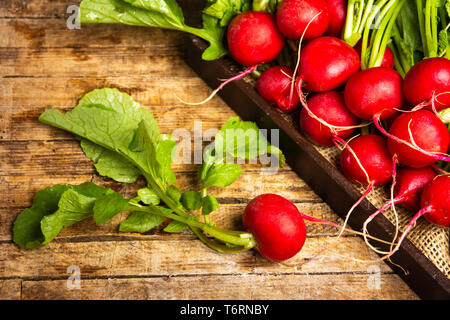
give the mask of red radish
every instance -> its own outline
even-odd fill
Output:
[[[368,185],[379,186],[387,184],[391,179],[393,171],[392,170],[392,160],[387,148],[386,142],[384,138],[377,135],[370,134],[357,137],[349,141],[347,145],[342,152],[341,157],[341,167],[344,174],[350,181],[364,185]]]
[[[272,194],[263,194],[250,201],[245,209],[243,217],[243,222],[244,228],[253,234],[257,242],[259,252],[268,259],[274,261],[281,261],[289,259],[298,253],[302,248],[306,239],[306,228],[302,217],[296,206],[286,199],[278,195]]]
[[[270,13],[262,12],[248,11],[240,14],[233,18],[228,27],[227,36],[228,48],[232,57],[238,62],[247,66],[253,66],[268,63],[275,59],[281,52],[284,46],[284,39],[276,25],[274,17]]]
[[[385,52],[381,63],[380,67],[393,68],[394,68],[395,62],[395,58],[394,54],[390,48],[386,46]],[[360,40],[354,47],[357,52],[358,52],[359,56],[361,56],[362,46],[362,40]],[[370,42],[370,39],[368,39],[368,42]]]
[[[344,85],[351,76],[358,72],[360,65],[360,61],[359,56],[353,48],[340,39],[333,37],[321,37],[310,41],[305,45],[300,54],[299,69],[299,76],[297,80],[297,88],[300,89],[303,87],[307,90],[314,92],[323,92],[333,90]]]
[[[370,134],[357,137],[349,141],[345,146],[341,154],[341,167],[344,175],[351,181],[368,187],[363,194],[348,212],[343,226],[345,226],[353,210],[364,200],[374,187],[385,185],[390,181],[393,174],[393,162],[387,149],[385,138],[377,135]],[[342,234],[342,228],[340,235]]]
[[[414,168],[420,168],[430,166],[438,160],[450,161],[450,158],[443,155],[447,150],[450,142],[450,136],[447,128],[439,118],[433,112],[424,109],[416,111],[404,113],[395,118],[391,125],[389,132],[385,131],[379,124],[377,120],[375,123],[380,131],[388,137],[388,146],[389,150],[392,155],[397,154],[399,163]]]
[[[288,38],[295,40],[299,40],[309,24],[308,30],[305,33],[303,39],[308,40],[316,38],[324,34],[328,27],[329,21],[328,8],[325,0],[283,0],[278,6],[276,16],[276,22],[282,34]],[[316,15],[317,17],[314,21],[310,22]]]
[[[421,203],[424,213],[426,219],[430,222],[437,225],[446,227],[450,227],[450,175],[439,175],[429,183],[424,189],[422,193],[421,199]]]
[[[300,117],[300,126],[304,134],[315,143],[322,146],[330,146],[334,144],[336,136],[344,140],[350,137],[354,133],[354,128],[351,128],[342,130],[334,128],[331,126],[348,127],[352,127],[358,124],[358,120],[346,107],[344,102],[343,93],[336,91],[330,91],[328,92],[315,94],[308,99],[306,107],[301,110]],[[321,118],[326,123],[322,123],[314,118]]]
[[[417,212],[408,224],[398,241],[396,247],[383,257],[380,259],[387,259],[393,255],[400,247],[401,244],[410,230],[421,216],[425,216],[428,221],[434,224],[444,227],[450,227],[450,175],[441,175],[436,177],[428,184],[427,184],[423,190],[421,198],[421,204],[422,208]]]
[[[327,0],[327,4],[329,16],[329,22],[328,27],[324,35],[339,37],[341,36],[345,23],[347,11],[347,0]]]
[[[256,70],[257,66],[263,64],[268,63],[275,59],[281,52],[284,46],[284,38],[278,29],[276,25],[274,16],[266,12],[246,11],[234,17],[228,26],[227,35],[228,48],[231,55],[236,61],[250,68],[225,81],[216,89],[212,92],[210,96],[201,102],[182,102],[192,105],[198,105],[203,104],[210,100],[225,86],[231,82],[242,78]]]
[[[398,203],[407,210],[415,212],[421,208],[420,201],[421,195],[424,187],[430,183],[437,175],[435,171],[431,167],[419,168],[412,168],[404,167],[398,170],[397,184],[394,188],[395,202]]]
[[[436,172],[430,167],[416,169],[414,168],[402,167],[404,168],[399,169],[396,176],[395,167],[391,189],[391,200],[369,216],[369,218],[364,222],[363,229],[363,234],[365,235],[367,231],[367,226],[376,216],[389,208],[398,204],[410,211],[415,212],[421,208],[421,195],[424,188],[427,185],[437,176]],[[369,246],[373,247],[369,243]]]
[[[401,109],[403,105],[402,79],[399,73],[393,69],[382,67],[376,67],[363,70],[353,75],[348,81],[345,87],[344,94],[345,102],[350,111],[358,117],[367,120],[379,119],[383,120],[392,117],[397,113],[397,109]]]
[[[300,104],[299,98],[296,92],[294,91],[291,97],[291,102],[289,103],[291,83],[294,71],[291,68],[283,66],[274,66],[262,72],[256,83],[256,88],[259,94],[269,103],[278,107],[283,112],[291,112],[297,109]]]
[[[414,106],[425,103],[429,106],[434,94],[435,98],[434,100],[437,111],[448,108],[450,107],[450,61],[445,58],[436,57],[423,60],[414,65],[406,74],[403,87],[406,100],[412,105]]]

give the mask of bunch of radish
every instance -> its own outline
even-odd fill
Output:
[[[343,173],[351,182],[367,187],[362,196],[349,211],[345,223],[353,210],[375,187],[391,187],[392,199],[367,219],[364,225],[363,235],[367,237],[367,224],[386,209],[400,205],[414,213],[410,222],[389,252],[382,252],[387,259],[397,250],[408,232],[422,215],[431,223],[444,227],[450,227],[450,174],[437,166],[437,161],[448,162],[450,158],[447,154],[450,141],[449,130],[440,117],[439,111],[450,107],[450,61],[445,57],[427,57],[416,64],[403,76],[397,70],[394,52],[386,46],[390,36],[364,33],[358,41],[344,41],[346,22],[347,0],[284,0],[279,4],[275,13],[248,11],[237,15],[228,26],[227,41],[230,53],[235,60],[248,68],[240,77],[265,66],[257,78],[256,89],[263,98],[281,112],[294,114],[303,134],[318,146],[327,147],[337,146],[341,149],[340,166]],[[255,235],[262,253],[271,260],[285,260],[300,251],[306,236],[303,221],[307,217],[298,212],[290,202],[275,195],[263,195],[250,202],[244,215],[244,226]],[[404,1],[393,1],[382,17],[388,35]],[[296,59],[294,66],[280,65],[276,59],[288,45]],[[367,52],[371,43],[372,53]],[[339,228],[344,232],[345,224]],[[368,13],[367,22],[372,17]]]

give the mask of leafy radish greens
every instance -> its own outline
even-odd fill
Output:
[[[135,198],[127,199],[110,189],[101,187],[89,182],[79,185],[57,185],[39,191],[34,198],[33,205],[20,213],[14,224],[14,242],[22,248],[36,248],[48,244],[62,229],[87,218],[93,218],[97,224],[106,223],[122,211],[131,211],[130,215],[120,224],[119,232],[146,232],[162,224],[166,218],[173,220],[162,230],[169,233],[180,232],[189,227],[205,244],[221,252],[234,252],[248,250],[255,245],[253,237],[245,232],[225,230],[215,227],[206,217],[220,206],[214,195],[206,194],[209,187],[227,187],[242,174],[239,165],[225,161],[229,158],[255,159],[259,156],[268,153],[277,158],[279,167],[284,166],[284,155],[277,147],[270,145],[260,130],[254,123],[232,118],[221,128],[215,139],[216,146],[207,152],[198,174],[202,192],[189,190],[182,192],[174,185],[176,178],[171,166],[177,145],[170,135],[160,133],[156,122],[151,113],[137,103],[127,94],[111,88],[92,90],[82,98],[74,109],[64,114],[54,109],[48,109],[38,118],[42,122],[73,133],[80,141],[81,146],[87,157],[92,159],[99,174],[124,183],[134,183],[139,176],[143,176],[147,182],[147,187],[138,190]],[[201,209],[205,219],[205,224],[189,212]],[[229,148],[228,141],[229,137],[236,138],[233,129],[245,139],[236,139]]]
[[[209,1],[203,15],[203,28],[197,28],[190,26],[185,23],[183,12],[175,0],[83,0],[80,5],[80,14],[79,19],[81,23],[100,23],[121,24],[148,27],[156,27],[176,30],[193,34],[209,42],[210,46],[203,54],[203,59],[208,60],[218,59],[228,52],[223,44],[223,38],[226,26],[231,18],[236,14],[249,9],[249,0],[233,1]]]

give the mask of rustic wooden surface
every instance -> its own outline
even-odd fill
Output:
[[[192,101],[200,100],[209,94],[210,90],[183,61],[183,34],[163,30],[106,25],[82,26],[81,30],[69,30],[66,25],[67,7],[80,2],[68,0],[2,0],[0,6],[0,186],[0,299],[418,299],[396,274],[367,249],[360,237],[346,235],[336,242],[336,229],[308,224],[309,237],[302,252],[289,263],[300,265],[293,267],[268,262],[253,252],[230,255],[217,253],[206,247],[190,233],[166,234],[156,230],[145,236],[118,233],[117,225],[126,215],[121,214],[105,225],[97,226],[91,219],[81,222],[65,230],[47,247],[31,251],[18,249],[12,242],[11,228],[16,215],[31,203],[33,195],[42,188],[59,183],[76,184],[91,180],[125,194],[133,194],[144,181],[129,185],[119,184],[98,176],[89,160],[85,158],[73,136],[37,122],[37,117],[47,107],[69,111],[83,94],[95,88],[116,87],[132,95],[134,99],[153,112],[163,132],[169,133],[178,128],[193,130],[194,121],[202,121],[203,130],[220,127],[234,113],[218,96],[202,107],[181,104],[176,96]],[[292,200],[304,213],[333,221],[341,221],[288,166],[275,175],[262,174],[258,165],[245,165],[240,179],[224,190],[214,190],[222,207],[210,217],[220,226],[239,228],[242,211],[249,199],[266,192],[277,193]],[[177,183],[180,188],[195,188],[197,165],[176,164]],[[68,286],[69,266],[80,267],[81,279],[79,290]],[[351,257],[368,260],[364,263],[351,261]]]

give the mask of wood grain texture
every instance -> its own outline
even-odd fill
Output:
[[[46,107],[69,111],[84,94],[96,88],[115,87],[127,93],[153,113],[162,131],[168,134],[181,127],[192,134],[196,122],[201,121],[203,131],[218,128],[235,113],[217,96],[202,107],[184,105],[177,97],[190,101],[200,101],[211,91],[184,62],[184,47],[182,34],[171,31],[111,25],[82,26],[81,30],[70,30],[66,28],[67,7],[80,1],[22,0],[0,1],[0,29],[8,35],[0,39],[0,299],[356,299],[417,299],[416,295],[381,261],[365,245],[358,236],[346,235],[336,242],[336,230],[331,227],[307,223],[309,237],[302,252],[290,261],[296,268],[268,262],[254,252],[229,255],[216,253],[205,246],[190,233],[166,234],[157,228],[144,235],[118,233],[117,226],[128,214],[122,213],[106,224],[98,226],[90,218],[64,230],[48,247],[31,251],[18,249],[12,242],[12,224],[18,213],[30,204],[37,191],[47,186],[59,183],[75,184],[92,181],[131,197],[145,183],[141,178],[136,184],[119,184],[96,174],[91,161],[85,158],[77,142],[72,135],[39,123],[37,119]],[[259,165],[245,164],[240,179],[225,189],[211,188],[222,206],[210,216],[221,227],[242,229],[241,216],[247,202],[261,193],[275,192],[294,202],[302,212],[330,221],[343,222],[287,165],[275,175],[262,174]],[[182,190],[197,189],[196,172],[198,165],[179,163],[173,165],[177,178],[177,184]],[[80,289],[71,290],[67,287],[68,269],[72,265],[80,267],[82,279]],[[369,282],[375,276],[380,276],[381,287],[373,289]],[[354,262],[352,258],[368,260],[364,263]],[[192,152],[195,145],[189,140]]]

